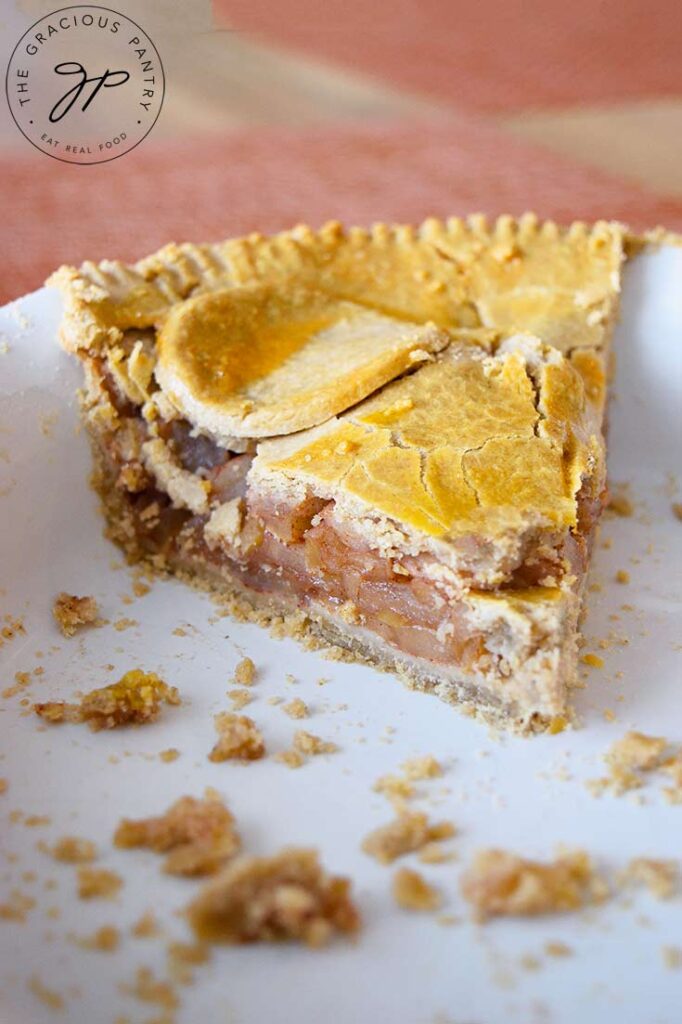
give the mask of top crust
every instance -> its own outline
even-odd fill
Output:
[[[303,486],[317,495],[335,500],[338,512],[355,522],[371,513],[387,517],[423,535],[445,540],[468,534],[486,537],[538,528],[561,531],[577,527],[577,497],[584,480],[590,477],[597,495],[603,485],[603,447],[599,432],[600,404],[588,397],[580,372],[555,349],[525,335],[503,341],[493,356],[472,345],[452,344],[437,360],[398,380],[341,417],[316,430],[260,444],[250,478],[260,491],[296,499]]]
[[[397,320],[362,306],[305,288],[286,292],[265,285],[239,286],[187,300],[170,311],[159,333],[156,378],[175,406],[199,429],[219,439],[287,434],[318,424],[349,407],[448,345],[449,334],[432,326]]]
[[[538,337],[572,359],[584,351],[585,383],[599,391],[600,359],[615,310],[623,245],[623,228],[602,222],[589,229],[579,222],[564,230],[528,214],[518,221],[502,216],[490,227],[483,217],[426,221],[418,227],[376,225],[371,229],[349,229],[332,222],[316,232],[305,226],[268,238],[257,235],[213,245],[170,245],[132,267],[117,262],[87,263],[78,270],[64,266],[50,279],[66,296],[61,338],[65,348],[105,355],[120,346],[126,332],[156,328],[159,342],[152,349],[155,379],[178,414],[186,416],[195,427],[225,444],[232,438],[258,438],[289,433],[327,421],[440,350],[465,331],[472,342],[493,345],[521,331]]]

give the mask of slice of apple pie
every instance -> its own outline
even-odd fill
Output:
[[[355,658],[394,671],[412,685],[516,728],[561,728],[569,716],[567,697],[575,675],[577,623],[591,543],[605,495],[603,423],[609,339],[617,308],[624,236],[620,226],[606,223],[562,229],[528,214],[522,218],[428,220],[416,228],[378,225],[368,230],[329,224],[316,232],[304,226],[269,238],[256,235],[215,245],[170,245],[132,267],[110,261],[59,270],[51,280],[65,295],[61,342],[83,362],[86,380],[81,403],[96,455],[95,484],[104,501],[110,534],[129,554],[230,595],[243,614],[286,622],[297,635],[343,648]]]

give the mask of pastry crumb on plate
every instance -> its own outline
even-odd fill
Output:
[[[326,874],[314,850],[289,848],[272,857],[242,857],[230,865],[193,900],[187,911],[188,919],[198,938],[206,942],[246,943],[262,941],[295,940],[314,947],[326,944],[334,934],[354,935],[360,927],[360,918],[350,895],[350,883],[347,879]]]
[[[96,598],[89,596],[78,597],[62,591],[53,602],[53,615],[63,635],[67,637],[73,636],[81,627],[94,624],[98,620],[99,610]]]

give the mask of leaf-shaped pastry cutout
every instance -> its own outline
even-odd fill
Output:
[[[372,308],[305,287],[278,288],[258,283],[198,296],[172,308],[159,333],[156,378],[172,402],[197,427],[219,439],[281,435],[314,426],[347,409],[398,376],[447,346],[451,337],[441,328],[387,315]]]

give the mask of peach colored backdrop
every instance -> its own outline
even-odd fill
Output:
[[[682,97],[682,7],[678,0],[644,3],[639,0],[479,0],[475,3],[441,0],[396,0],[380,5],[361,0],[217,0],[216,15],[222,30],[178,39],[175,56],[167,39],[167,102],[155,131],[137,150],[109,164],[81,168],[59,163],[32,149],[11,124],[2,128],[0,219],[4,257],[0,302],[38,287],[57,264],[107,256],[135,259],[171,239],[210,240],[252,230],[275,230],[305,219],[314,224],[333,217],[360,223],[378,219],[413,221],[430,214],[534,210],[559,219],[614,217],[637,225],[682,228],[682,193],[640,184],[625,170],[588,167],[582,158],[559,156],[509,128],[503,118],[549,110],[555,130],[568,104],[589,112],[594,104],[675,101]]]

